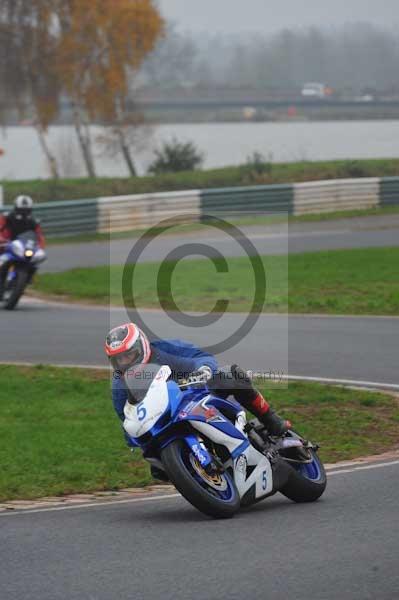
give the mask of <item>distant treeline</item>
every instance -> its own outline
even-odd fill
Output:
[[[341,28],[284,30],[274,35],[259,34],[249,35],[196,37],[178,32],[174,27],[169,27],[168,32],[142,68],[139,81],[155,87],[170,87],[193,85],[238,87],[245,86],[253,88],[284,89],[300,88],[304,82],[325,82],[341,93],[399,92],[398,66],[399,62],[399,37],[396,32],[364,23],[346,25]]]

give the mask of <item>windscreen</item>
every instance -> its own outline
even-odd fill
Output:
[[[28,231],[23,233],[18,236],[18,239],[26,244],[26,243],[31,242],[36,243],[37,241],[37,234],[33,231]]]
[[[129,396],[128,401],[132,404],[137,404],[143,401],[152,383],[162,369],[161,365],[150,363],[146,364],[142,364],[131,368],[126,371],[124,377]]]

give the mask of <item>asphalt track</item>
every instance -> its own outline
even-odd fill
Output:
[[[278,495],[242,512],[230,521],[214,521],[202,516],[180,497],[144,502],[103,505],[67,510],[20,511],[0,515],[1,541],[0,571],[1,597],[5,600],[239,600],[279,600],[284,597],[299,600],[395,600],[399,595],[398,554],[399,550],[398,488],[399,466],[397,462],[384,467],[330,474],[327,491],[318,503],[297,505]]]
[[[245,255],[237,238],[248,238],[252,243],[260,255],[276,255],[324,250],[372,247],[397,246],[399,242],[399,215],[394,214],[380,217],[365,217],[313,223],[309,222],[293,224],[289,226],[285,223],[271,226],[238,226],[242,234],[233,238],[229,234],[210,227],[182,235],[164,235],[153,240],[139,257],[137,262],[162,261],[169,252],[183,245],[200,242],[210,247],[214,255],[219,252],[225,256],[236,257]],[[55,272],[83,266],[90,267],[111,264],[123,264],[127,259],[131,250],[136,246],[137,238],[119,240],[73,244],[57,245],[49,247],[49,259],[40,270],[44,272]]]
[[[398,354],[399,318],[379,317],[346,317],[262,315],[252,331],[243,338],[233,340],[234,346],[218,355],[221,364],[237,362],[246,368],[259,371],[319,377],[363,380],[395,384],[399,383],[399,359]],[[127,316],[125,309],[114,309],[48,304],[27,298],[22,301],[19,310],[12,312],[0,311],[0,329],[1,333],[0,362],[18,361],[23,362],[86,365],[106,365],[103,349],[104,338],[109,328],[130,318],[135,319],[135,315]],[[220,342],[236,329],[239,315],[226,314],[216,324],[201,328],[188,328],[178,324],[162,313],[154,311],[143,311],[139,314],[158,337],[182,337],[203,346]]]
[[[217,344],[232,334],[233,341],[229,348],[221,348],[218,357],[221,364],[237,362],[249,369],[267,372],[318,377],[361,380],[397,384],[399,362],[397,350],[399,337],[399,318],[283,316],[262,315],[250,333],[242,337],[233,335],[245,316],[228,314],[209,327],[185,327],[176,323],[170,316],[152,311],[140,311],[144,326],[160,337],[181,337],[203,346]],[[25,297],[17,311],[12,313],[0,312],[0,328],[1,334],[0,361],[13,361],[87,365],[105,365],[102,349],[103,339],[110,327],[127,320],[137,320],[137,314],[127,314],[124,309],[92,308],[51,303],[45,304]],[[262,253],[261,245],[277,244],[281,252],[345,245],[397,245],[399,240],[399,214],[379,217],[366,217],[316,223],[300,223],[290,226],[289,235],[285,224],[268,227],[247,227],[242,230]],[[49,268],[56,270],[75,264],[120,262],[132,245],[127,239],[110,244],[89,243],[76,246],[55,246],[50,248]],[[177,237],[166,236],[152,242],[144,259],[159,258],[180,244],[198,241],[198,232]],[[243,252],[236,241],[209,232],[201,237],[201,241],[221,250],[226,255]]]

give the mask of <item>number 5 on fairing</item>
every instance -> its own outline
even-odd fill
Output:
[[[140,422],[144,420],[147,414],[147,411],[144,405],[144,401],[137,406],[137,413],[138,419]]]

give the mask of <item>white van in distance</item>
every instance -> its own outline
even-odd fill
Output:
[[[326,84],[320,83],[306,83],[303,87],[301,93],[302,97],[307,98],[326,98],[332,94],[332,90]]]

